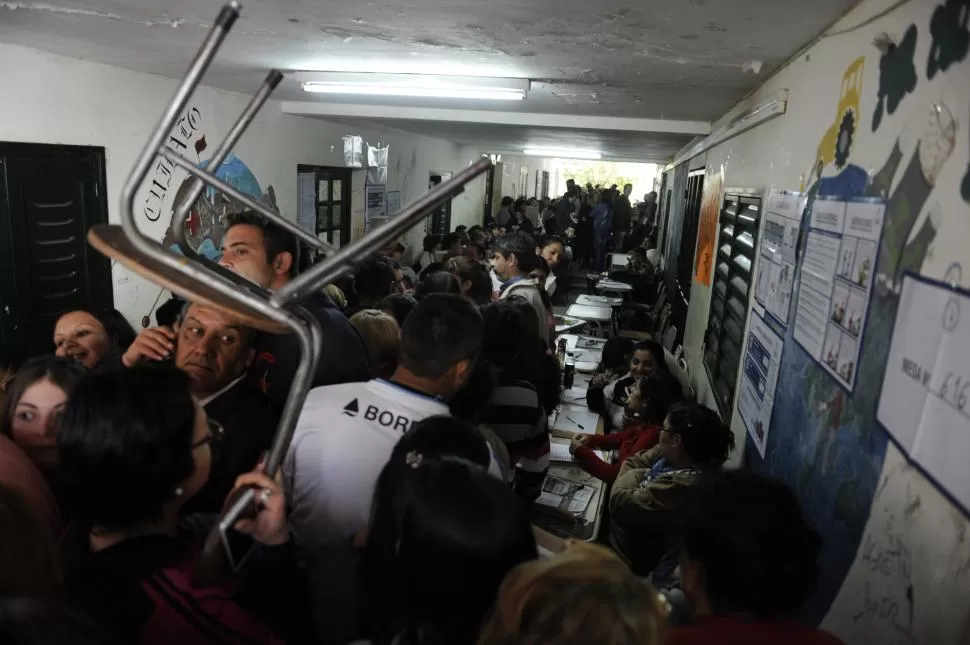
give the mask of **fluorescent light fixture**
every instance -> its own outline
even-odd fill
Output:
[[[530,79],[409,74],[318,72],[299,72],[291,75],[300,81],[305,92],[344,95],[392,96],[467,99],[482,100],[524,100],[531,86]]]
[[[778,90],[763,102],[735,117],[732,121],[681,153],[663,170],[668,170],[687,160],[697,156],[716,146],[744,133],[753,128],[769,120],[785,114],[787,110],[788,100],[788,89]]]
[[[581,159],[598,160],[602,159],[602,154],[600,151],[576,149],[553,148],[537,147],[531,147],[526,149],[522,152],[527,156],[547,157],[571,159]]]

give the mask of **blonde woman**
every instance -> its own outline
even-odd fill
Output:
[[[484,625],[477,645],[662,645],[667,631],[667,610],[656,591],[647,583],[636,578],[622,561],[606,548],[586,543],[575,543],[553,558],[521,564],[507,575],[499,590],[494,612]]]
[[[371,373],[376,378],[389,379],[397,367],[400,347],[400,328],[396,320],[386,312],[373,309],[365,309],[358,312],[351,317],[350,322],[360,335],[368,351]]]

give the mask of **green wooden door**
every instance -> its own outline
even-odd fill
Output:
[[[100,308],[113,306],[110,262],[87,245],[86,234],[90,227],[107,220],[103,149],[74,147],[0,143],[0,346],[6,353],[27,356],[51,352],[53,324],[62,313],[79,308]]]

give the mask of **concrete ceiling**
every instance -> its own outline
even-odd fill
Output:
[[[608,0],[593,4],[585,0],[360,0],[353,2],[310,0],[247,0],[242,15],[205,82],[211,86],[251,93],[270,67],[293,70],[376,71],[526,77],[535,81],[528,100],[521,102],[476,102],[341,98],[305,94],[294,80],[285,80],[274,96],[285,100],[388,106],[387,117],[394,117],[393,106],[426,106],[549,114],[709,122],[718,117],[773,70],[855,4],[857,0]],[[0,41],[172,77],[180,77],[221,4],[219,0],[0,0]],[[559,130],[548,136],[582,139],[583,131]],[[518,146],[525,142],[506,128],[503,135]],[[655,148],[671,142],[656,141]]]

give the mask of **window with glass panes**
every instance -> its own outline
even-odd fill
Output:
[[[743,337],[750,302],[749,295],[752,283],[756,244],[761,217],[762,202],[760,196],[738,192],[726,191],[719,218],[720,231],[709,318],[705,341],[704,363],[722,416],[729,418],[732,410],[743,346]]]

